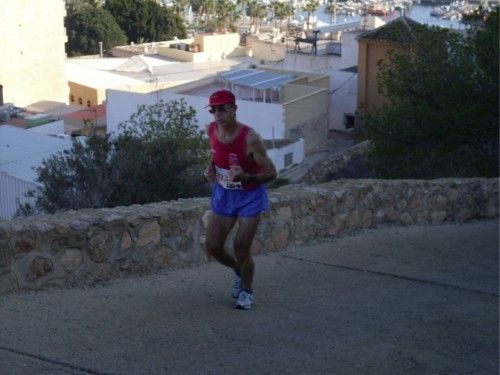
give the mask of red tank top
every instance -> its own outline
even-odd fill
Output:
[[[212,122],[208,128],[208,134],[211,148],[212,160],[216,168],[217,179],[224,187],[232,189],[254,190],[260,184],[253,182],[237,184],[224,184],[228,179],[227,173],[231,165],[237,165],[241,167],[245,173],[254,174],[261,172],[261,167],[248,157],[246,153],[247,143],[247,136],[251,128],[245,125],[241,125],[237,135],[230,143],[226,143],[220,142],[217,136],[217,122]]]

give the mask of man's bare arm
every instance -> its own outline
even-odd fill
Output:
[[[247,143],[247,154],[262,168],[260,173],[252,174],[245,173],[237,167],[238,170],[233,170],[233,181],[254,182],[261,184],[274,180],[277,176],[277,172],[271,159],[267,155],[264,143],[259,135],[256,132],[252,131],[248,134]]]

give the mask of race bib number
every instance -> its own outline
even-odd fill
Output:
[[[241,181],[230,181],[230,177],[229,173],[230,171],[226,169],[220,168],[216,166],[215,169],[216,175],[216,179],[219,184],[226,189],[231,189],[242,190],[242,185]]]

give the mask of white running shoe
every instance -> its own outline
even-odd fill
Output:
[[[242,288],[241,282],[241,278],[240,276],[236,276],[236,278],[232,286],[232,298],[238,298]]]
[[[241,290],[241,291],[236,302],[235,308],[237,309],[248,310],[250,309],[253,301],[253,294],[248,292],[245,290]]]

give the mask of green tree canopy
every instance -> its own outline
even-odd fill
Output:
[[[498,68],[498,8],[480,26],[473,29],[467,37],[453,31],[431,28],[414,29],[413,41],[389,52],[388,57],[379,62],[379,89],[386,99],[384,106],[370,113],[364,120],[366,135],[373,143],[371,162],[381,177],[398,178],[430,178],[454,176],[498,176],[499,131],[498,126],[499,81]]]
[[[43,161],[41,166],[37,170],[37,180],[40,184],[35,210],[51,213],[63,209],[95,208],[148,203],[209,194],[209,187],[203,180],[202,171],[209,159],[208,144],[197,127],[194,108],[186,106],[185,100],[167,102],[160,101],[153,106],[140,106],[135,114],[127,121],[120,125],[122,132],[115,137],[90,137],[84,142],[74,141],[71,149],[57,154]],[[21,210],[26,213],[29,209],[25,207]]]
[[[109,52],[115,45],[122,45],[127,43],[127,37],[115,21],[112,15],[106,10],[100,7],[96,7],[86,4],[69,8],[67,12],[67,16],[65,20],[65,25],[67,32],[68,40],[66,47],[68,56],[75,56],[91,54],[98,54],[100,51],[99,46],[99,42],[103,42],[103,49]]]
[[[319,6],[319,1],[317,0],[308,0],[304,6],[303,9],[307,14],[307,24],[308,28],[309,28],[312,16],[315,14]]]
[[[170,40],[176,37],[182,39],[186,37],[186,30],[182,18],[171,9],[161,5],[152,0],[107,0],[103,6],[112,14],[116,21],[125,32],[129,42],[154,41]]]

